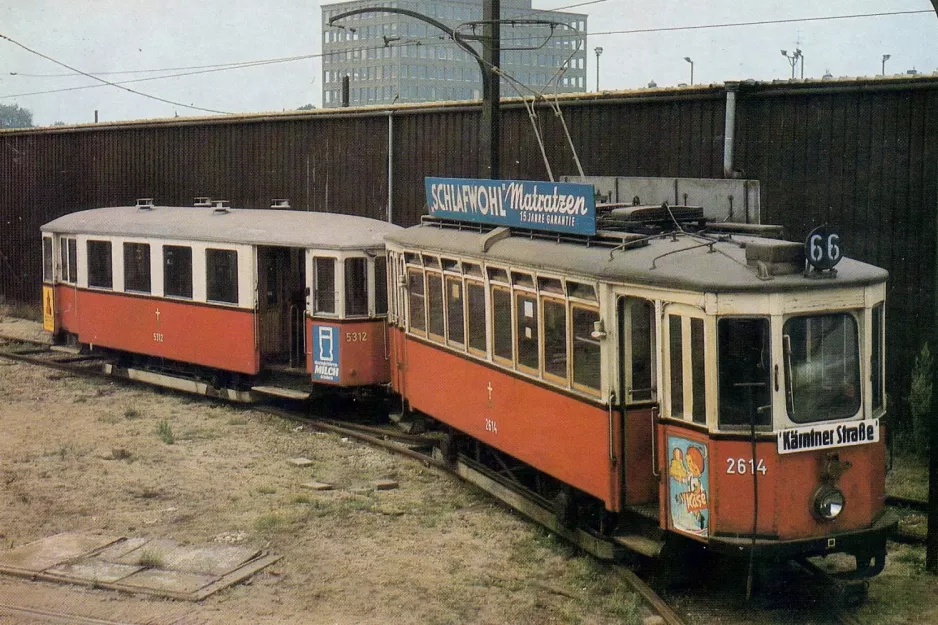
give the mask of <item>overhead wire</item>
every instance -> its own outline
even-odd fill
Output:
[[[108,85],[113,86],[133,94],[176,106],[206,112],[219,114],[230,115],[230,112],[200,107],[190,104],[186,104],[135,90],[98,77],[78,69],[42,53],[32,49],[21,43],[5,35],[0,34],[0,39],[6,40],[15,45],[30,53],[73,71]]]

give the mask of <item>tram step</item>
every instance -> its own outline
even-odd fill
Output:
[[[663,541],[656,540],[640,535],[630,534],[628,535],[616,535],[612,536],[612,540],[618,544],[640,554],[650,557],[657,557],[660,553],[664,545]]]
[[[295,400],[303,400],[309,398],[309,391],[304,391],[272,386],[253,386],[251,390],[257,393]]]

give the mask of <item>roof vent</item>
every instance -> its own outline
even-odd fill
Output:
[[[153,198],[138,198],[136,201],[136,208],[140,210],[152,210],[154,206],[153,203]]]
[[[211,205],[214,206],[213,214],[225,214],[229,212],[229,200],[213,200]]]
[[[270,208],[275,209],[287,209],[291,208],[290,204],[288,199],[272,199]]]
[[[194,207],[210,207],[213,205],[210,197],[201,196],[195,198],[194,203]]]

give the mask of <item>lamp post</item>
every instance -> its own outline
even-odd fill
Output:
[[[799,59],[802,59],[801,74],[803,79],[803,55],[800,49],[796,49],[790,56],[786,50],[781,50],[781,54],[787,59],[791,67],[791,79],[795,79],[795,68],[798,63]]]
[[[596,61],[596,91],[599,92],[599,62],[600,56],[603,51],[603,47],[595,47]]]
[[[690,64],[690,85],[693,86],[694,82],[694,63],[690,57],[684,57],[684,60]]]
[[[883,54],[882,57],[882,70],[881,75],[885,76],[885,67],[886,61],[890,59],[892,55],[888,54]]]

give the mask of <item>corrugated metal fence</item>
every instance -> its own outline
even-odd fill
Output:
[[[295,114],[102,125],[72,128],[0,132],[0,301],[37,302],[41,275],[39,225],[62,214],[97,206],[132,204],[136,197],[154,197],[157,204],[189,204],[196,195],[227,199],[236,207],[267,207],[271,198],[289,198],[295,209],[332,211],[384,218],[388,213],[388,149],[393,151],[392,209],[395,223],[413,225],[424,211],[423,178],[428,175],[474,177],[479,171],[479,107],[463,104],[434,107],[399,107],[389,110],[334,110]],[[745,177],[761,180],[763,221],[786,225],[795,240],[817,224],[828,223],[844,231],[849,255],[890,269],[888,328],[894,375],[890,382],[894,401],[907,394],[911,360],[930,330],[933,317],[938,194],[938,79],[920,77],[860,81],[740,85],[737,99],[734,167]],[[564,118],[586,174],[614,176],[723,177],[725,91],[722,86],[561,97]],[[501,141],[502,178],[546,179],[547,173],[528,112],[516,100],[504,106]],[[555,176],[578,174],[559,118],[541,104],[534,120]]]

